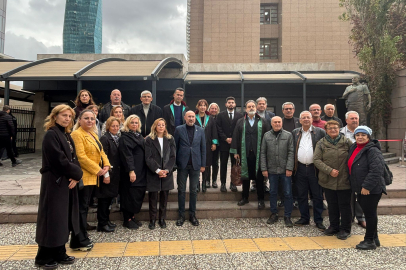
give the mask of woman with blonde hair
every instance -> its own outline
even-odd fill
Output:
[[[83,243],[91,243],[88,237],[87,230],[87,217],[89,205],[94,188],[99,185],[99,177],[109,178],[110,163],[95,132],[95,128],[96,118],[94,113],[89,110],[83,110],[80,114],[74,130],[71,135],[75,143],[78,160],[83,172],[83,189],[79,191],[79,206],[81,233],[76,237],[72,237],[70,244],[71,248],[75,248]]]
[[[219,169],[219,163],[220,147],[217,147],[215,151],[212,151],[212,166],[207,168],[207,173],[210,178],[210,174],[212,178],[212,187],[214,188],[218,188],[217,182],[217,178]],[[220,106],[216,103],[211,103],[208,108],[208,111],[215,121],[220,111]]]
[[[134,214],[138,214],[141,208],[145,195],[147,183],[146,175],[147,171],[147,167],[145,161],[145,145],[144,138],[141,134],[141,123],[140,118],[136,115],[129,115],[125,121],[121,130],[121,136],[119,140],[119,149],[121,164],[121,169],[119,190],[120,198],[120,207],[123,214],[124,220],[123,226],[133,230],[137,229],[143,224],[136,219]]]
[[[116,106],[112,108],[110,115],[110,117],[114,117],[118,119],[120,124],[120,126],[119,124],[120,130],[123,126],[123,124],[125,120],[123,110],[124,109],[120,106]],[[106,132],[106,122],[102,125],[101,133],[102,137]],[[120,131],[119,129],[118,136],[120,136]]]
[[[75,150],[75,145],[70,135],[75,114],[72,108],[67,105],[59,105],[54,108],[49,116],[45,120],[44,128],[46,132],[43,140],[42,151],[41,185],[36,232],[36,241],[38,244],[38,251],[35,261],[35,266],[49,269],[53,269],[57,268],[58,264],[74,264],[75,258],[67,255],[65,245],[68,240],[69,232],[72,231],[72,236],[76,236],[80,231],[79,221],[78,190],[77,185],[82,177],[83,173],[76,157]],[[92,247],[91,243],[81,247],[90,250]]]
[[[158,192],[159,194],[159,216],[158,223],[161,228],[166,228],[166,213],[169,191],[170,190],[174,189],[173,176],[173,168],[176,161],[176,147],[174,139],[168,132],[166,128],[166,122],[163,118],[159,118],[152,123],[151,132],[146,138],[145,143],[145,155],[146,163],[149,169],[147,172],[147,188],[149,200],[149,212],[150,220],[149,229],[155,229],[157,212]]]

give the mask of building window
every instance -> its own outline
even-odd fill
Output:
[[[272,5],[266,4],[268,5],[261,5],[260,14],[260,24],[278,24],[278,6],[276,5]]]
[[[278,39],[261,39],[260,42],[260,59],[278,59]]]

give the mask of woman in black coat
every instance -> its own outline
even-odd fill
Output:
[[[206,193],[206,188],[210,188],[210,171],[209,169],[212,164],[213,158],[213,153],[217,148],[218,143],[219,145],[218,138],[217,127],[216,123],[214,119],[207,110],[208,104],[204,98],[198,101],[196,107],[197,111],[195,112],[196,116],[196,120],[195,125],[199,126],[203,128],[205,132],[206,146],[206,168],[202,175],[202,191]],[[200,182],[198,185],[198,193],[200,190]]]
[[[351,186],[353,191],[357,194],[357,199],[364,213],[366,221],[366,232],[363,241],[358,244],[355,248],[365,250],[376,249],[380,244],[377,232],[377,207],[383,192],[386,194],[386,187],[384,177],[385,164],[378,140],[371,140],[372,130],[366,126],[360,126],[355,129],[354,133],[357,144],[353,144],[349,151],[348,165],[349,169]]]
[[[110,211],[109,208],[114,197],[117,197],[118,193],[120,176],[120,158],[118,150],[120,120],[114,117],[109,117],[105,123],[106,132],[100,139],[100,141],[111,165],[111,169],[108,176],[101,177],[99,186],[96,190],[96,196],[98,199],[97,217],[98,221],[97,231],[108,232],[114,232],[116,225],[109,220]]]
[[[124,221],[123,226],[129,229],[137,229],[143,224],[135,219],[135,214],[139,213],[145,196],[147,182],[146,178],[147,168],[145,161],[144,138],[140,133],[141,129],[141,123],[140,118],[136,115],[130,115],[126,120],[121,131],[121,136],[119,140],[119,149],[121,165],[121,171],[119,192],[120,196],[120,206],[123,213]]]
[[[176,161],[176,147],[174,139],[167,131],[166,126],[166,121],[162,118],[155,120],[151,128],[151,132],[146,139],[145,144],[146,162],[149,169],[147,172],[147,188],[149,199],[149,210],[150,220],[149,229],[155,229],[156,216],[157,212],[158,193],[159,191],[159,220],[158,222],[161,228],[166,228],[166,224],[165,220],[166,216],[166,212],[169,190],[174,189],[173,176],[173,168]]]
[[[67,105],[58,105],[52,111],[50,115],[46,118],[44,127],[46,131],[42,146],[42,167],[40,171],[42,175],[38,212],[36,234],[36,241],[39,247],[35,262],[36,266],[48,269],[56,269],[59,264],[70,264],[74,263],[75,258],[67,255],[65,245],[68,240],[70,231],[72,231],[72,236],[76,235],[80,232],[79,221],[79,212],[78,191],[77,184],[82,177],[83,173],[76,157],[74,143],[69,134],[73,125],[74,111]],[[92,244],[88,249],[92,249]]]

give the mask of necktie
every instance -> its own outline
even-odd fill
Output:
[[[232,113],[229,113],[229,116],[232,121],[233,117],[232,119]]]

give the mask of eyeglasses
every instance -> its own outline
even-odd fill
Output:
[[[330,127],[332,128],[327,128],[327,130],[338,130],[340,128],[336,127]]]
[[[284,108],[284,110],[293,110],[293,108]]]

